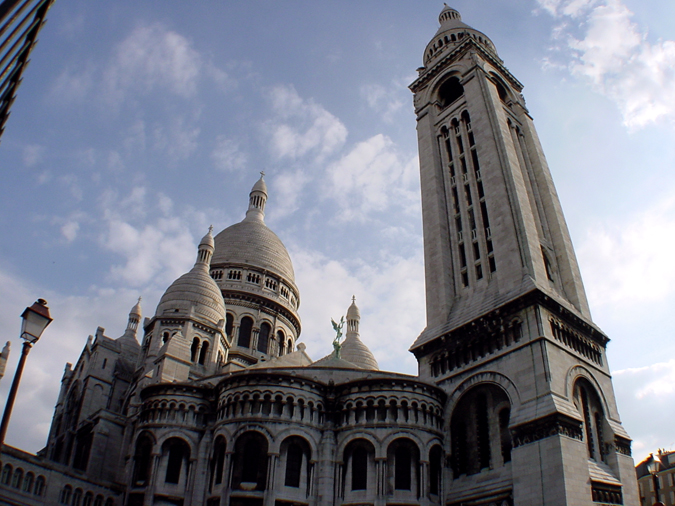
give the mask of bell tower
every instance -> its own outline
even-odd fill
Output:
[[[445,503],[503,500],[508,504],[638,504],[638,498],[628,436],[620,424],[605,353],[608,339],[592,321],[575,254],[548,166],[521,91],[523,86],[506,68],[490,38],[462,22],[460,14],[446,5],[439,16],[440,28],[426,47],[418,77],[411,85],[417,118],[424,238],[427,326],[411,349],[418,359],[420,376],[440,385],[449,394],[447,435],[451,468],[448,472]]]

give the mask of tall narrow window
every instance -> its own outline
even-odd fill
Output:
[[[234,319],[233,315],[227,312],[226,317],[226,325],[225,327],[226,335],[231,338],[232,336],[233,331]]]
[[[395,455],[395,489],[400,490],[411,490],[411,459],[410,450],[404,446],[400,446],[396,448]]]
[[[164,453],[165,451],[167,461],[165,477],[165,482],[172,484],[179,484],[184,462],[187,463],[189,459],[189,447],[183,440],[176,438],[172,438],[164,443]]]
[[[147,435],[141,435],[137,441],[134,458],[133,486],[142,486],[146,485],[150,474],[153,442]]]
[[[249,317],[244,317],[241,321],[240,328],[239,326],[238,346],[246,348],[250,348],[251,334],[253,324],[253,320]]]
[[[511,454],[512,446],[511,437],[509,429],[510,409],[508,408],[502,408],[499,413],[499,422],[501,447],[503,462],[511,462]]]
[[[351,464],[352,468],[352,490],[367,490],[368,454],[366,448],[362,446],[357,446],[352,453],[352,460]]]
[[[199,364],[204,365],[206,361],[208,353],[209,345],[208,341],[203,341],[200,352],[199,360]]]
[[[429,490],[430,494],[437,495],[439,494],[440,490],[442,467],[442,450],[440,446],[436,445],[431,450],[429,458]]]
[[[300,485],[303,452],[301,446],[296,443],[292,443],[288,446],[286,460],[285,482],[285,486],[298,488]]]
[[[191,347],[191,362],[196,362],[199,348],[199,338],[195,337],[193,340]]]
[[[212,460],[211,461],[211,484],[220,485],[223,480],[223,476],[226,446],[224,436],[218,436],[215,442]]]
[[[257,350],[263,353],[268,353],[269,340],[269,336],[271,331],[271,327],[266,321],[261,324],[258,341],[258,345]]]

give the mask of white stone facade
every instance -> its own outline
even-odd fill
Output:
[[[593,324],[570,239],[543,153],[520,92],[523,87],[507,70],[487,36],[463,23],[458,12],[446,6],[440,14],[440,29],[426,48],[418,79],[411,85],[417,117],[421,179],[427,299],[427,327],[411,346],[420,366],[418,377],[379,371],[376,359],[359,338],[359,312],[354,300],[347,312],[346,338],[334,353],[313,363],[300,342],[299,294],[290,258],[282,242],[263,222],[268,192],[263,177],[252,188],[245,219],[212,237],[211,230],[200,242],[194,267],[168,287],[152,318],[145,318],[140,345],[135,335],[141,318],[140,303],[133,307],[123,336],[111,340],[101,328],[88,341],[76,365],[66,367],[47,446],[38,457],[12,449],[3,455],[0,482],[0,504],[61,504],[72,506],[155,505],[196,506],[399,506],[639,504],[629,438],[620,423],[606,357],[607,337]]]

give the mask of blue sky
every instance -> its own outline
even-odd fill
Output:
[[[13,349],[0,393],[3,405],[19,352],[19,313],[39,296],[48,299],[55,320],[30,355],[6,442],[34,452],[44,445],[65,361],[75,362],[88,336],[100,325],[111,338],[122,335],[129,310],[141,294],[145,316],[151,316],[164,289],[193,264],[197,242],[211,223],[217,231],[243,218],[251,186],[264,169],[270,192],[266,220],[289,248],[301,294],[302,339],[315,360],[331,351],[331,318],[344,314],[354,293],[362,313],[361,334],[384,369],[415,374],[416,362],[407,349],[424,327],[422,242],[415,122],[408,85],[414,78],[425,46],[435,32],[442,1],[388,2],[258,1],[242,2],[116,1],[57,0],[52,9],[21,86],[0,145],[0,323]],[[608,351],[622,420],[634,442],[636,461],[657,448],[675,448],[670,421],[675,413],[675,344],[670,316],[675,303],[675,191],[673,127],[675,116],[675,3],[665,0],[458,0],[453,3],[468,24],[489,35],[509,70],[525,85],[524,94],[547,155],[577,251],[595,321],[611,338]]]

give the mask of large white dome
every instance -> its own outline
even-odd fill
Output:
[[[215,252],[211,262],[212,266],[223,264],[246,264],[272,272],[279,275],[288,281],[295,283],[293,266],[289,255],[284,245],[275,233],[266,226],[264,222],[255,220],[244,220],[225,229],[215,237]]]
[[[156,311],[156,316],[183,315],[193,313],[193,315],[201,318],[212,324],[217,325],[220,320],[225,320],[226,316],[225,304],[220,289],[209,273],[208,262],[213,251],[213,240],[210,230],[200,243],[197,261],[192,269],[172,283],[161,298]]]

